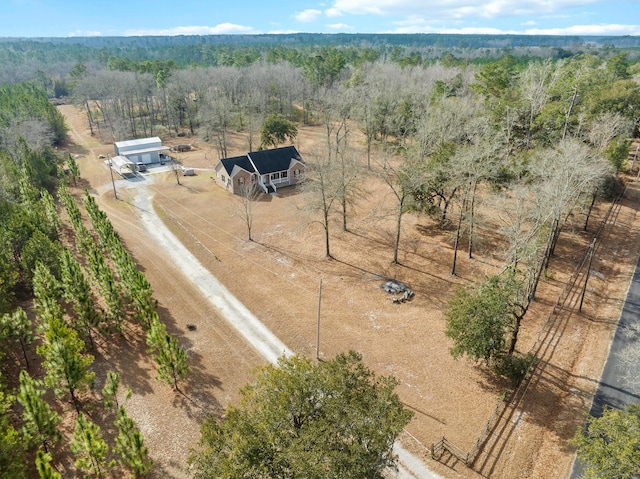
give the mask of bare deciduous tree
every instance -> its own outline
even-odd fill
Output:
[[[238,206],[238,214],[245,224],[247,228],[248,240],[253,242],[252,231],[254,215],[254,203],[259,200],[264,193],[254,181],[253,183],[246,183],[241,186],[240,199]]]
[[[559,143],[557,147],[540,151],[532,166],[533,175],[536,180],[536,187],[535,196],[542,219],[540,221],[548,225],[549,231],[546,247],[535,283],[536,284],[542,272],[547,266],[550,258],[553,254],[562,228],[571,213],[580,202],[586,199],[590,200],[593,194],[601,184],[603,178],[611,172],[611,167],[599,153],[578,140],[570,139]]]
[[[340,185],[336,173],[337,165],[333,162],[323,153],[316,151],[311,151],[307,156],[307,167],[305,173],[305,180],[303,187],[306,198],[306,208],[312,212],[320,214],[321,218],[318,222],[322,225],[324,231],[325,257],[332,257],[330,247],[330,224],[332,219],[334,206],[335,201],[339,199]]]

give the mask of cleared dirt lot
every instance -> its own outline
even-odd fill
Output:
[[[346,233],[336,223],[331,239],[334,259],[324,259],[321,225],[311,222],[302,191],[288,188],[277,197],[266,197],[255,205],[253,242],[246,241],[246,227],[238,216],[238,199],[214,185],[209,170],[217,157],[215,151],[192,139],[198,149],[178,156],[185,166],[200,168],[195,177],[180,177],[181,186],[170,172],[156,176],[149,190],[154,192],[154,206],[169,227],[201,262],[293,351],[315,357],[316,323],[319,279],[323,281],[320,353],[325,358],[350,349],[361,352],[367,365],[380,374],[393,374],[400,380],[400,398],[417,414],[407,430],[417,441],[406,435],[402,442],[425,460],[429,467],[445,477],[481,477],[477,473],[456,461],[433,462],[418,442],[428,447],[444,435],[463,449],[469,450],[486,424],[506,387],[466,361],[452,361],[444,331],[443,311],[454,288],[500,267],[490,217],[481,232],[483,241],[473,260],[460,253],[456,277],[451,277],[452,241],[450,233],[438,230],[428,218],[405,215],[399,265],[392,264],[393,227],[392,198],[387,187],[371,176],[362,174],[368,194],[357,203]],[[186,458],[199,437],[198,425],[207,413],[217,412],[238,397],[237,389],[251,378],[251,370],[263,361],[218,315],[180,273],[180,258],[159,251],[141,226],[132,200],[134,191],[118,182],[118,201],[114,200],[107,168],[96,157],[113,149],[89,136],[83,117],[71,106],[62,106],[75,143],[69,150],[85,155],[78,160],[85,185],[93,192],[154,287],[162,318],[189,351],[193,374],[181,395],[153,379],[155,374],[140,345],[122,344],[97,359],[98,368],[115,367],[121,371],[123,385],[134,391],[126,407],[138,423],[159,466],[154,477],[185,477]],[[581,422],[602,367],[613,328],[639,251],[637,194],[631,190],[617,215],[615,224],[596,257],[582,314],[572,313],[563,328],[558,345],[542,375],[520,404],[521,414],[504,436],[504,442],[481,467],[482,475],[499,478],[526,477],[567,477],[574,456],[565,443]],[[603,204],[592,220],[590,232],[564,232],[549,276],[540,287],[538,298],[524,321],[519,348],[526,352],[533,342],[606,208]],[[384,278],[395,278],[409,284],[416,294],[412,301],[395,305],[379,287]],[[322,127],[300,127],[298,149],[303,154],[322,139]],[[247,152],[242,135],[232,135],[230,156]],[[196,331],[187,331],[186,323],[196,324]]]

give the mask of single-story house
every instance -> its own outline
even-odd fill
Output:
[[[215,167],[216,183],[234,194],[242,194],[247,185],[255,184],[266,193],[276,193],[278,188],[297,184],[303,180],[306,166],[297,149],[293,146],[251,152],[244,155],[220,160]]]
[[[153,137],[149,138],[138,139],[115,142],[114,145],[115,156],[124,156],[130,160],[134,164],[138,163],[149,164],[161,162],[161,152],[169,150],[169,147],[163,146],[159,137]]]

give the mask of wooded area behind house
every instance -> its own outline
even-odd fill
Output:
[[[73,156],[61,153],[67,146],[67,125],[54,104],[72,103],[84,112],[90,133],[104,144],[156,135],[169,142],[187,137],[216,146],[217,159],[232,156],[229,137],[241,133],[247,152],[275,142],[265,129],[266,119],[283,118],[295,125],[321,127],[323,141],[301,154],[309,166],[301,192],[309,222],[321,223],[323,234],[318,250],[331,259],[338,231],[349,231],[356,206],[368,201],[367,180],[384,183],[394,206],[394,227],[387,260],[400,265],[405,215],[429,218],[434,232],[450,231],[452,254],[449,273],[455,277],[457,261],[480,255],[498,263],[495,274],[479,278],[451,295],[443,320],[453,356],[467,358],[516,385],[536,359],[517,343],[524,319],[564,232],[577,230],[578,216],[586,231],[594,205],[615,200],[638,167],[628,159],[631,139],[637,137],[640,119],[640,42],[638,38],[418,35],[296,35],[0,40],[0,351],[4,352],[0,398],[0,475],[12,477],[55,477],[56,454],[74,454],[77,469],[93,475],[145,474],[154,466],[138,429],[117,400],[117,370],[112,373],[104,390],[94,391],[94,342],[104,345],[125,331],[147,345],[160,379],[178,391],[189,378],[189,358],[160,319],[151,286],[90,192],[77,189],[81,173]],[[71,450],[63,453],[58,426],[72,405],[77,415]],[[103,407],[102,419],[116,429],[108,446],[85,412]],[[244,199],[243,217],[251,241],[252,209]],[[37,351],[38,367],[29,362]]]

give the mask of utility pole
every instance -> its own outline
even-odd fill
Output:
[[[582,308],[589,278],[593,259],[596,245],[596,237],[594,237],[589,247],[589,258],[585,275],[585,280],[584,285],[582,289],[580,302],[579,307],[579,311],[582,312]]]
[[[172,159],[174,173],[175,173],[177,184],[180,185],[180,183],[178,171],[178,165],[177,158],[174,158],[173,156],[169,157]]]
[[[115,199],[119,199],[118,198],[113,175],[112,160],[110,156],[110,154],[108,154],[108,161],[111,179],[114,195]]]

